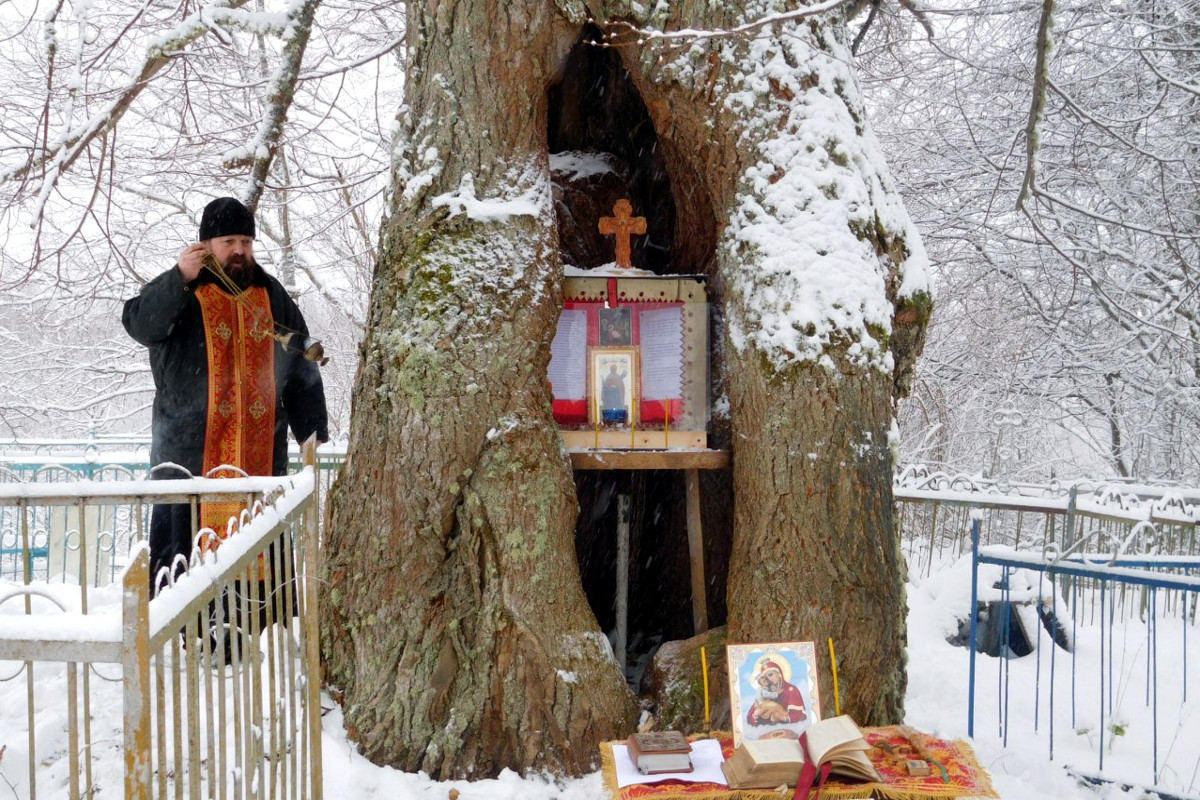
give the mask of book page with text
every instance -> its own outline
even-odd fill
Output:
[[[785,763],[803,763],[803,758],[798,740],[792,739],[760,739],[758,740],[745,740],[742,745],[756,764]]]
[[[816,723],[807,730],[808,750],[815,762],[820,763],[832,752],[840,747],[852,750],[865,750],[869,748],[857,726],[849,716],[843,715]]]

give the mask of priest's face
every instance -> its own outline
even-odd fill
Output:
[[[213,238],[209,242],[210,247],[217,260],[231,275],[242,274],[246,273],[254,262],[252,250],[254,241],[251,237],[240,235],[233,235]]]

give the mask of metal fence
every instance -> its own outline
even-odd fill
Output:
[[[183,481],[27,482],[0,484],[0,508],[7,512],[17,538],[16,579],[0,583],[0,682],[24,682],[27,741],[8,745],[5,765],[16,763],[24,751],[27,775],[5,778],[18,796],[87,797],[103,790],[130,798],[320,798],[322,786],[317,623],[319,484],[313,455],[304,470],[290,477]],[[148,550],[143,540],[145,514],[154,502],[211,502],[245,502],[233,534],[207,553],[195,550],[186,570],[149,600]],[[37,556],[36,521],[74,513],[67,526],[86,544],[107,507],[129,509],[129,548],[119,554],[124,563],[96,570],[96,552],[113,554],[110,548],[81,546],[72,551],[81,581],[51,573],[52,581],[39,580],[33,567]],[[115,731],[97,709],[117,705],[123,709],[121,727]],[[111,570],[119,576],[119,589],[94,578]]]
[[[327,447],[300,477],[213,483],[242,492],[255,516],[213,556],[195,560],[189,572],[147,604],[144,538],[152,503],[170,498],[194,504],[210,498],[192,482],[145,481],[144,453],[121,459],[100,447],[71,455],[47,443],[21,454],[0,456],[0,578],[21,584],[0,597],[0,660],[0,682],[25,678],[30,710],[47,704],[35,697],[35,670],[57,669],[68,741],[39,750],[33,710],[28,721],[29,797],[37,797],[37,764],[58,763],[58,780],[72,798],[87,795],[105,781],[99,751],[115,734],[124,742],[126,797],[319,797],[321,785],[316,621],[317,497],[336,473],[345,451]],[[1069,646],[1098,637],[1100,675],[1082,675],[1071,649],[1037,646],[1032,668],[1014,672],[1010,618],[1002,619],[995,681],[974,682],[979,613],[962,612],[972,622],[969,727],[974,735],[977,693],[996,712],[996,733],[1008,742],[1010,702],[1019,697],[1032,701],[1034,726],[1045,734],[1051,759],[1062,738],[1055,729],[1095,730],[1097,769],[1102,774],[1113,736],[1125,641],[1115,647],[1113,632],[1121,624],[1142,626],[1145,700],[1153,733],[1152,780],[1157,785],[1167,758],[1159,756],[1160,705],[1187,706],[1186,688],[1196,663],[1186,655],[1196,640],[1199,491],[1184,488],[1091,483],[1010,484],[913,468],[900,472],[893,488],[904,549],[914,580],[974,553],[975,610],[988,605],[1025,620],[1043,645],[1060,638]],[[122,703],[126,717],[120,731],[93,731],[89,706],[97,702]],[[1157,635],[1169,625],[1184,637],[1181,658],[1161,658]],[[1162,670],[1177,670],[1182,698],[1160,696]],[[95,599],[117,595],[121,600],[94,610]],[[3,613],[9,601],[23,604],[20,614]],[[287,489],[268,503],[271,488]],[[112,675],[104,664],[123,665]],[[98,684],[118,686],[107,694]]]
[[[1200,490],[1174,486],[1158,486],[1081,480],[1071,483],[1019,484],[944,473],[913,465],[899,472],[893,488],[905,554],[911,575],[921,577],[971,552],[971,518],[979,517],[981,546],[1002,545],[1029,552],[1068,553],[1084,546],[1096,552],[1137,552],[1145,554],[1200,556],[1196,522],[1200,517]]]
[[[113,582],[126,565],[128,556],[147,528],[150,506],[137,504],[135,498],[123,498],[110,503],[0,505],[0,580],[21,580],[27,572],[36,580],[48,582],[77,582],[101,587]],[[143,476],[124,465],[90,466],[83,470],[54,463],[19,471],[8,466],[0,466],[0,487],[23,485],[55,485],[65,494],[83,481],[131,481]]]
[[[1161,796],[1190,796],[1197,785],[1200,747],[1188,686],[1197,679],[1197,608],[1200,597],[1200,550],[1196,539],[1200,515],[1200,492],[1188,488],[1093,483],[1018,485],[912,469],[901,474],[894,488],[905,551],[913,579],[919,581],[965,557],[971,559],[971,600],[959,617],[970,629],[955,638],[969,648],[967,726],[969,735],[995,735],[1008,748],[1011,736],[1043,746],[1049,758],[1065,764],[1080,780],[1143,787]]]
[[[1188,638],[1195,638],[1197,602],[1200,597],[1200,557],[1114,556],[1098,563],[1099,556],[1048,557],[1021,553],[1002,547],[979,548],[980,523],[973,522],[972,606],[977,612],[971,616],[968,733],[974,737],[976,674],[981,602],[979,575],[986,564],[1000,567],[1001,575],[983,595],[992,599],[993,612],[1011,616],[1020,602],[1032,605],[1044,624],[1032,625],[1039,639],[1067,646],[1059,665],[1059,647],[1048,648],[1044,704],[1034,700],[1037,712],[1045,711],[1048,753],[1054,759],[1056,719],[1069,720],[1070,731],[1077,728],[1081,704],[1089,706],[1098,712],[1096,768],[1102,774],[1115,706],[1119,671],[1130,666],[1116,650],[1118,623],[1134,620],[1144,629],[1144,640],[1137,643],[1145,664],[1145,705],[1149,712],[1152,784],[1158,786],[1163,778],[1161,738],[1164,714],[1173,725],[1178,722],[1177,710],[1188,702],[1188,684],[1196,665],[1188,659]],[[1016,629],[1007,618],[998,625],[1000,650],[1008,655],[998,661],[996,701],[1000,735],[1008,745],[1011,690],[1011,635]],[[1074,656],[1083,639],[1083,627],[1097,639],[1099,661],[1094,674],[1082,674]],[[1163,623],[1179,626],[1181,658],[1160,659],[1160,630]],[[1036,574],[1037,593],[1012,591],[1015,571]],[[1059,696],[1058,670],[1068,671],[1066,698]],[[1160,681],[1160,670],[1177,670],[1177,680]],[[1180,687],[1167,699],[1166,685]],[[1035,713],[1035,731],[1043,717]],[[1034,691],[1043,688],[1039,680]]]
[[[27,572],[37,582],[86,584],[96,587],[112,584],[128,564],[129,555],[148,529],[152,505],[133,496],[122,496],[109,503],[93,503],[85,505],[0,505],[0,580],[20,581]],[[104,440],[29,440],[0,442],[0,487],[18,484],[56,484],[65,494],[74,491],[67,487],[87,481],[132,481],[149,479],[148,442],[137,439]],[[345,446],[323,445],[314,458],[321,494],[327,492],[345,456]],[[303,465],[300,450],[293,445],[290,455],[290,470],[295,471]]]

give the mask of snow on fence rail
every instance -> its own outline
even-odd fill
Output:
[[[1053,547],[1042,553],[1022,552],[1006,546],[980,547],[981,519],[972,520],[971,604],[965,611],[969,621],[968,734],[975,737],[977,688],[990,703],[985,715],[1007,748],[1010,735],[1043,739],[1050,759],[1062,758],[1076,776],[1088,782],[1150,787],[1160,796],[1192,796],[1200,769],[1200,724],[1187,688],[1198,672],[1194,653],[1189,660],[1189,639],[1194,647],[1200,586],[1200,557],[1176,555],[1126,555],[1121,548],[1106,554],[1060,553]],[[994,656],[995,682],[976,683],[978,651]],[[1012,731],[1011,719],[1033,719],[1033,729]],[[1142,747],[1116,747],[1122,736],[1135,737]],[[1143,520],[1131,539],[1154,525]]]
[[[971,518],[978,515],[981,523],[981,546],[1000,545],[1046,553],[1068,553],[1084,547],[1093,552],[1124,552],[1160,555],[1200,556],[1196,525],[1200,517],[1200,490],[1184,487],[1080,480],[1070,484],[1018,484],[939,472],[912,465],[899,472],[893,486],[899,524],[910,573],[915,577],[928,576],[932,571],[971,552]]]
[[[22,511],[15,505],[0,505],[0,580],[20,580],[28,568],[36,581],[86,583],[97,587],[111,584],[127,564],[130,552],[148,531],[151,505],[134,496],[123,496],[120,501],[90,504],[83,508],[73,505],[34,505]],[[139,449],[136,440],[0,440],[0,487],[15,484],[42,484],[69,485],[84,481],[135,481],[149,478],[148,441]],[[321,492],[327,492],[345,456],[345,446],[323,445],[315,457]],[[292,471],[301,467],[300,450],[293,445],[290,457]]]
[[[86,797],[104,789],[127,797],[320,798],[322,785],[316,583],[318,564],[318,483],[311,449],[303,472],[284,478],[262,478],[0,484],[0,509],[15,510],[21,548],[30,549],[29,522],[41,508],[74,509],[85,520],[94,507],[112,505],[136,508],[127,560],[113,585],[92,585],[87,548],[79,549],[83,581],[50,583],[34,578],[30,553],[19,554],[16,580],[0,580],[0,709],[0,740],[8,744],[0,775],[21,797]],[[232,501],[246,502],[233,534],[211,552],[195,550],[187,570],[149,599],[148,549],[143,541],[141,510],[157,502]],[[123,708],[121,727],[112,729],[112,716],[92,712],[105,707]],[[20,763],[28,766],[24,776],[12,772]],[[9,709],[24,706],[23,721]]]

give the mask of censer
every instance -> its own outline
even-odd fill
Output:
[[[273,319],[270,335],[283,346],[285,350],[290,349],[294,352],[301,352],[305,360],[315,362],[322,366],[326,365],[329,360],[320,341],[312,337],[290,329]],[[248,303],[243,291],[224,269],[210,251],[204,255],[203,264],[230,293],[235,301],[257,318],[259,325],[263,322],[259,310]],[[299,342],[295,345],[292,344],[298,338]]]

